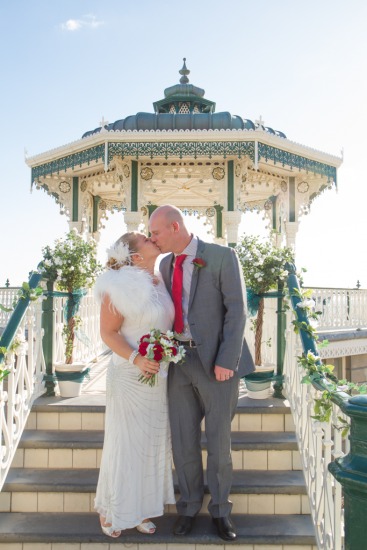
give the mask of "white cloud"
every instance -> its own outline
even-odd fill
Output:
[[[104,22],[97,20],[96,16],[92,15],[87,15],[80,19],[70,19],[65,22],[61,24],[61,29],[65,31],[71,31],[69,32],[77,31],[84,27],[85,28],[95,29],[104,24]]]
[[[75,31],[81,28],[81,22],[77,20],[71,19],[61,25],[62,30],[71,31]]]

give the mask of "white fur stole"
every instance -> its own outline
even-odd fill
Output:
[[[148,304],[157,299],[157,294],[151,276],[148,272],[132,266],[126,266],[116,270],[110,269],[101,274],[96,281],[94,289],[94,293],[97,300],[102,301],[105,294],[108,295],[112,304],[123,317],[128,317],[132,318],[140,316],[146,309]]]

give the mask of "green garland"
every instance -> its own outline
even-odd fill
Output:
[[[305,374],[301,381],[304,384],[312,384],[319,393],[318,397],[314,399],[314,414],[312,418],[320,422],[330,422],[332,413],[333,402],[332,398],[342,392],[352,395],[363,394],[367,394],[367,384],[356,384],[345,379],[339,380],[333,373],[334,369],[334,365],[322,363],[321,358],[310,351],[297,357],[297,361],[299,366],[304,369]],[[293,289],[292,295],[302,299],[298,306],[303,308],[308,321],[298,321],[297,319],[292,321],[295,333],[299,335],[302,330],[309,336],[314,339],[315,344],[321,347],[327,346],[329,342],[326,340],[320,342],[315,328],[309,321],[310,319],[317,320],[322,313],[314,310],[314,301],[311,299],[312,295],[312,289]],[[349,423],[339,415],[338,417],[339,424],[333,427],[341,431],[344,438],[349,430]]]

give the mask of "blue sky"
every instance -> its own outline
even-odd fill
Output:
[[[163,89],[178,82],[182,59],[186,57],[192,83],[205,89],[207,98],[216,102],[216,108],[254,120],[261,115],[267,125],[284,132],[290,140],[339,156],[343,148],[344,160],[338,174],[338,192],[328,192],[313,203],[310,215],[301,220],[297,241],[297,265],[307,267],[306,284],[325,286],[355,286],[357,279],[367,288],[366,217],[367,189],[364,166],[367,121],[366,98],[367,32],[367,4],[362,0],[255,0],[199,1],[129,0],[16,0],[9,2],[3,0],[0,5],[1,94],[1,173],[0,178],[1,206],[0,226],[1,242],[0,287],[8,277],[14,286],[24,280],[41,259],[41,248],[66,232],[67,224],[52,199],[40,191],[30,192],[30,171],[24,162],[24,149],[31,156],[79,139],[85,131],[97,127],[103,115],[110,122],[140,111],[152,112],[152,102],[163,98]],[[107,246],[120,232],[120,221],[115,215],[110,227],[101,238],[101,247]]]

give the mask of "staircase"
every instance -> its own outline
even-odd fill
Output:
[[[222,541],[217,535],[206,509],[210,495],[206,495],[203,508],[190,535],[181,539],[172,535],[172,527],[175,520],[175,506],[167,506],[166,516],[156,519],[157,531],[153,536],[142,535],[134,529],[125,531],[119,539],[110,539],[101,532],[97,514],[92,510],[103,443],[104,415],[104,392],[84,393],[80,397],[71,399],[41,398],[36,401],[0,497],[0,550],[103,550],[128,548],[132,550],[209,550],[228,550],[231,546],[239,550],[316,550],[314,534],[290,411],[286,403],[276,399],[250,400],[242,387],[236,414],[232,423],[232,442],[234,471],[231,498],[233,505],[233,519],[238,529],[238,538],[235,544]],[[203,457],[206,464],[206,443],[203,435]]]

